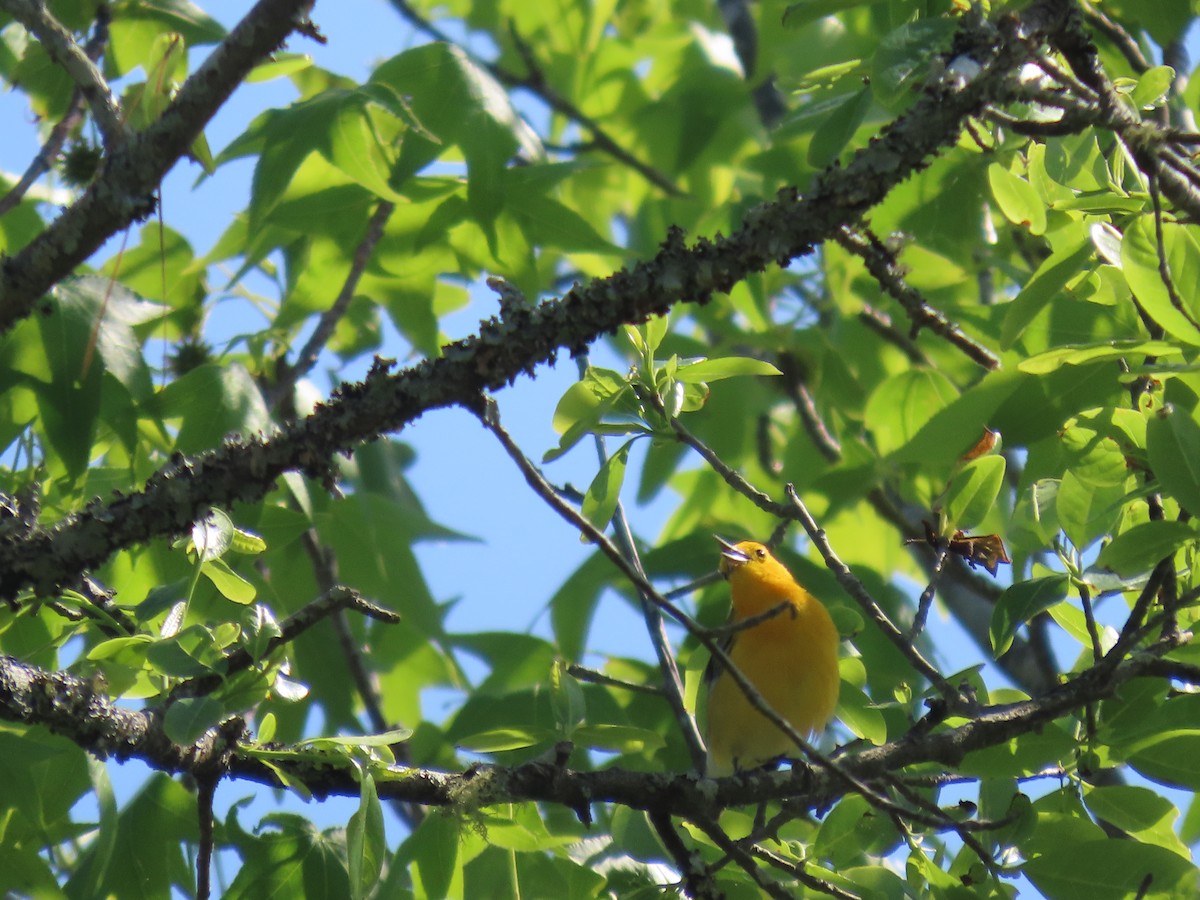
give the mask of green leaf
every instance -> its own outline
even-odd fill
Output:
[[[227,830],[240,835],[237,844],[241,865],[223,900],[252,900],[269,897],[349,897],[352,891],[345,856],[345,840],[335,833],[323,834],[301,816],[283,813],[265,816],[253,835],[248,835],[238,827],[227,824]],[[445,819],[434,815],[431,819]]]
[[[785,28],[799,28],[817,19],[868,4],[875,2],[875,0],[799,0],[801,1],[789,4],[783,13],[782,22]]]
[[[1060,529],[1057,517],[1056,500],[1060,481],[1053,479],[1040,479],[1032,485],[1027,493],[1022,494],[1016,506],[1010,526],[1009,536],[1018,546],[1040,549],[1050,545]]]
[[[174,678],[189,678],[211,671],[211,666],[191,655],[180,643],[180,634],[154,642],[148,649],[146,658],[148,663],[161,673]],[[201,626],[191,626],[206,633],[211,634],[208,629]]]
[[[1086,345],[1070,345],[1053,349],[1024,359],[1017,365],[1020,371],[1037,375],[1047,374],[1065,365],[1078,365],[1122,359],[1129,356],[1175,357],[1181,354],[1181,349],[1173,343],[1162,341],[1127,340],[1123,341],[1109,341]]]
[[[1005,350],[1011,349],[1040,311],[1052,300],[1063,292],[1071,282],[1079,278],[1088,271],[1087,265],[1092,258],[1093,249],[1090,240],[1085,238],[1056,250],[1051,256],[1045,259],[1025,284],[1018,295],[1008,306],[1001,331],[1001,347]]]
[[[71,742],[41,729],[6,725],[0,732],[0,755],[5,761],[7,777],[0,779],[0,808],[6,812],[5,843],[17,845],[25,843],[35,847],[72,839],[77,835],[69,814],[73,806],[91,787],[87,755]],[[5,877],[0,874],[0,885]]]
[[[94,661],[106,659],[118,659],[128,663],[140,665],[154,640],[149,635],[136,635],[127,637],[115,638],[103,641],[88,651],[87,658]]]
[[[809,145],[807,163],[814,168],[822,168],[837,159],[850,142],[865,119],[873,103],[873,95],[870,87],[865,87],[840,99],[839,103],[825,118],[818,127]]]
[[[22,334],[22,346],[10,365],[30,377],[45,438],[70,477],[82,476],[93,456],[93,442],[102,419],[116,429],[130,450],[136,445],[136,416],[132,402],[147,398],[153,390],[150,375],[142,356],[134,326],[160,314],[161,307],[141,302],[126,289],[111,285],[105,278],[90,276],[62,282],[47,301],[47,312],[34,318],[34,332]]]
[[[886,455],[903,447],[910,441],[942,410],[958,398],[958,391],[952,382],[938,371],[926,368],[912,368],[880,381],[867,403],[864,412],[865,421],[880,453]],[[977,417],[973,426],[977,436],[979,429]]]
[[[175,447],[182,452],[197,452],[215,447],[230,433],[249,435],[270,429],[270,416],[258,386],[248,371],[238,363],[203,365],[170,382],[159,395],[163,419],[180,421]]]
[[[1048,766],[1075,759],[1079,747],[1074,736],[1056,724],[1052,724],[1037,732],[1028,732],[993,746],[967,754],[959,768],[961,773],[990,777],[1019,777],[1037,772]]]
[[[1123,576],[1130,576],[1147,572],[1163,559],[1172,555],[1187,544],[1195,542],[1200,536],[1192,525],[1186,522],[1161,520],[1141,523],[1119,535],[1102,550],[1097,560],[1097,565],[1109,568]]]
[[[526,729],[509,727],[493,729],[459,738],[456,743],[461,749],[478,753],[491,753],[525,748],[554,740],[557,736],[553,731],[546,729]]]
[[[516,114],[504,89],[457,46],[445,43],[431,43],[403,52],[377,67],[370,81],[384,84],[406,99],[426,134],[410,133],[402,145],[393,181],[397,183],[415,174],[455,144],[461,149],[468,168],[468,202],[475,216],[484,223],[493,220],[503,207],[504,198],[500,187],[508,161],[520,148],[529,159],[540,160],[545,156],[539,138]]]
[[[281,77],[286,77],[309,68],[313,65],[312,57],[306,54],[283,52],[276,52],[268,61],[257,66],[249,72],[244,81],[248,83],[266,82]]]
[[[573,731],[573,740],[578,744],[589,748],[624,753],[653,752],[662,747],[665,742],[661,734],[656,731],[634,726],[602,723],[580,726]]]
[[[330,163],[354,181],[381,198],[395,202],[407,199],[395,191],[389,183],[393,163],[372,121],[368,95],[360,91],[336,96],[336,104],[331,111],[323,154]]]
[[[587,434],[595,430],[602,418],[613,409],[622,397],[630,393],[628,381],[613,370],[589,368],[583,378],[568,388],[556,406],[553,419],[553,427],[560,436],[559,446],[545,455],[542,462],[549,462],[565,453]]]
[[[61,888],[47,861],[43,860],[32,848],[23,848],[13,842],[8,846],[0,846],[0,890],[8,897],[55,897],[62,896]]]
[[[1114,438],[1101,434],[1096,427],[1103,427],[1105,423],[1096,426],[1080,417],[1071,419],[1060,432],[1062,448],[1067,469],[1084,484],[1091,487],[1122,486],[1127,480],[1130,466],[1124,451]]]
[[[1150,68],[1139,75],[1137,83],[1130,96],[1131,101],[1137,109],[1142,110],[1154,109],[1162,105],[1165,101],[1176,75],[1175,70],[1169,66],[1162,65]]]
[[[1188,411],[1174,404],[1166,404],[1147,420],[1146,448],[1150,466],[1159,482],[1189,512],[1200,511],[1200,426]]]
[[[195,872],[184,862],[183,847],[188,843],[195,843],[198,838],[195,797],[181,784],[162,773],[152,773],[134,798],[114,817],[112,838],[95,841],[83,851],[77,867],[66,884],[66,895],[73,898],[113,896],[141,900],[171,896],[173,885],[191,885]],[[110,854],[107,866],[102,865],[104,856]]]
[[[994,654],[998,657],[1008,650],[1019,628],[1040,612],[1053,606],[1065,597],[1070,581],[1066,575],[1053,575],[1015,584],[1005,590],[997,601],[989,629],[989,634]]]
[[[581,514],[598,529],[602,531],[606,530],[616,510],[628,463],[629,451],[633,442],[632,438],[608,458],[600,469],[587,490],[581,506]]]
[[[800,76],[795,83],[794,91],[798,93],[806,92],[818,87],[830,87],[843,78],[848,76],[861,75],[865,70],[861,59],[850,59],[813,69]],[[785,10],[785,19],[788,14]]]
[[[1044,233],[1046,229],[1046,201],[1031,183],[998,164],[992,164],[988,169],[988,176],[993,195],[1003,214],[1010,222],[1028,229],[1030,233],[1036,236]]]
[[[943,515],[943,531],[948,534],[960,529],[966,530],[975,526],[986,516],[995,502],[1003,482],[1006,465],[1005,457],[997,455],[989,455],[970,460],[953,476],[940,505]]]
[[[652,359],[669,330],[669,316],[665,315],[651,316],[641,328],[645,336],[643,354]]]
[[[391,865],[410,870],[416,897],[450,899],[463,897],[463,867],[465,863],[460,847],[462,841],[460,820],[453,816],[428,815],[402,845]]]
[[[554,712],[556,726],[563,735],[570,737],[577,725],[584,720],[586,712],[586,703],[582,689],[578,682],[567,670],[566,664],[560,659],[556,659],[551,669],[550,681],[551,691],[551,704]]]
[[[940,50],[941,46],[955,31],[955,25],[951,20],[942,18],[923,18],[905,25],[886,35],[880,43],[873,59],[871,85],[879,102],[890,109],[907,93],[914,90],[926,76],[929,60]]]
[[[506,200],[504,210],[516,220],[528,241],[534,245],[557,248],[568,252],[596,254],[618,258],[624,251],[606,238],[582,215],[556,199],[528,190],[509,189],[504,180]]]
[[[235,572],[221,559],[214,559],[201,563],[201,571],[225,598],[233,602],[245,605],[253,602],[257,596],[257,590],[253,585]]]
[[[887,725],[882,711],[876,707],[870,697],[859,688],[849,684],[843,680],[839,694],[836,716],[853,734],[878,746],[883,744],[887,738]]]
[[[1150,779],[1165,785],[1192,790],[1200,789],[1200,729],[1188,728],[1178,728],[1160,731],[1134,743],[1126,749],[1128,763],[1138,772]]]
[[[1179,810],[1166,798],[1145,787],[1129,785],[1110,785],[1086,789],[1084,795],[1085,804],[1096,817],[1117,827],[1144,843],[1156,845],[1176,853],[1186,859],[1190,859],[1190,851],[1175,832],[1175,823],[1179,816]]]
[[[551,624],[555,640],[563,657],[571,661],[577,661],[582,658],[586,648],[588,636],[600,595],[611,582],[613,569],[610,561],[597,551],[588,557],[563,583],[549,600]]]
[[[899,843],[900,838],[896,831],[878,816],[860,795],[850,794],[841,799],[820,824],[814,847],[814,854],[820,858],[831,860],[836,868],[841,869],[860,859],[863,853],[886,855],[887,851]]]
[[[412,735],[411,729],[403,728],[397,728],[382,732],[367,735],[325,736],[305,739],[297,743],[297,747],[310,747],[316,749],[330,749],[334,748],[357,749],[368,747],[383,748],[408,740]]]
[[[712,359],[705,359],[680,365],[675,372],[674,380],[688,384],[708,383],[739,376],[768,376],[781,375],[780,370],[770,363],[759,359],[744,357],[724,357]]]
[[[359,771],[360,783],[360,806],[351,817],[347,830],[347,851],[349,859],[350,888],[352,900],[365,900],[378,882],[387,853],[387,847],[383,815],[374,780],[369,771],[362,767]]]
[[[1122,485],[1093,486],[1086,483],[1068,469],[1062,479],[1055,500],[1055,509],[1060,525],[1070,541],[1078,549],[1084,549],[1097,539],[1112,532],[1115,528],[1127,495],[1126,488]]]
[[[171,704],[166,713],[163,724],[164,732],[171,741],[179,745],[186,747],[194,743],[211,727],[217,724],[225,715],[224,705],[212,697],[190,697],[178,700]]]
[[[1191,862],[1161,847],[1130,841],[1105,839],[1085,842],[1061,841],[1022,866],[1022,871],[1044,895],[1062,900],[1095,900],[1102,897],[1131,897],[1137,894],[1147,876],[1152,876],[1149,892],[1141,895],[1147,898],[1185,897],[1190,892],[1186,885],[1189,881],[1194,891],[1196,871]]]
[[[230,549],[234,552],[245,555],[257,555],[267,551],[267,545],[264,539],[259,535],[247,530],[235,527],[231,538]]]
[[[1153,216],[1146,214],[1126,228],[1121,247],[1121,260],[1125,279],[1147,315],[1171,336],[1191,346],[1200,346],[1200,336],[1193,293],[1187,286],[1200,283],[1200,245],[1185,226],[1168,222],[1163,224],[1163,245],[1166,266],[1184,306],[1180,310],[1173,303],[1160,271],[1160,261]]]

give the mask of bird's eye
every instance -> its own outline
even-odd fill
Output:
[[[765,549],[759,547],[756,551],[756,555],[758,559],[765,559],[766,553]]]

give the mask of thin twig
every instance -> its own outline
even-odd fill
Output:
[[[744,871],[748,874],[765,894],[777,900],[793,900],[791,893],[780,883],[766,876],[750,854],[737,842],[733,841],[717,823],[702,816],[696,816],[691,819],[709,838],[720,849],[726,854]]]
[[[1162,139],[1166,142],[1174,144],[1193,145],[1200,144],[1200,133],[1173,128],[1167,128],[1160,131]]]
[[[784,600],[757,614],[736,620],[716,628],[710,629],[710,633],[726,637],[754,627],[779,615],[792,607],[791,601]]]
[[[368,223],[366,231],[355,250],[350,269],[335,301],[320,317],[312,334],[297,355],[294,363],[281,367],[281,372],[272,392],[273,405],[293,388],[297,381],[311,371],[352,301],[358,284],[384,231],[387,222],[396,208],[393,202],[385,200],[379,203]]]
[[[662,596],[667,599],[672,600],[682,596],[687,596],[704,587],[722,580],[722,577],[718,571],[714,570],[691,581],[685,584],[662,593]]]
[[[899,331],[888,314],[864,301],[858,316],[859,321],[886,341],[901,350],[912,364],[920,366],[930,365],[930,360],[910,338]]]
[[[38,0],[0,0],[0,9],[8,13],[38,39],[50,57],[68,73],[88,103],[106,149],[110,151],[123,144],[128,135],[118,104],[108,84],[94,62],[76,42],[70,32]]]
[[[665,692],[661,687],[651,684],[641,684],[630,682],[615,678],[597,670],[577,664],[573,663],[567,665],[566,671],[577,680],[618,689],[655,696],[662,696]]]
[[[678,418],[670,418],[670,426],[680,440],[697,452],[730,487],[749,500],[760,509],[777,518],[784,519],[795,519],[789,507],[774,500],[768,495],[752,485],[739,473],[724,463],[717,454],[680,422]]]
[[[724,896],[712,878],[711,873],[706,871],[701,858],[697,852],[689,850],[683,842],[673,825],[669,814],[657,811],[651,811],[648,816],[653,827],[674,861],[682,877],[686,895],[694,900],[721,900]]]
[[[816,402],[808,388],[804,378],[802,365],[792,353],[784,352],[779,355],[779,367],[783,375],[783,384],[800,418],[801,423],[818,451],[829,462],[838,462],[842,457],[842,446],[829,429],[817,408]]]
[[[82,91],[76,87],[68,104],[66,115],[54,125],[42,146],[18,182],[0,200],[0,217],[15,208],[41,176],[50,170],[67,140],[81,121],[87,103]],[[85,55],[94,62],[98,62],[108,41],[111,14],[105,4],[97,7],[92,35],[83,48]]]
[[[1086,584],[1079,582],[1078,590],[1092,649],[1094,662],[1099,662],[1103,655],[1102,648],[1090,592]]]
[[[290,643],[318,622],[339,610],[350,608],[368,617],[393,624],[400,621],[399,614],[375,605],[361,596],[357,591],[339,585],[332,588],[285,619],[279,626],[280,634],[268,641],[258,657],[241,647],[224,657],[220,673],[204,674],[179,683],[171,693],[171,699],[204,695],[219,687],[230,675],[248,668],[260,659],[267,657],[280,647]]]
[[[890,779],[893,788],[910,803],[927,811],[943,823],[940,828],[954,831],[967,847],[971,849],[994,877],[1000,877],[1000,867],[992,856],[975,836],[974,832],[996,830],[1012,824],[1012,817],[991,821],[960,821],[955,819],[939,806],[928,800],[915,790],[895,779]]]
[[[647,597],[639,595],[647,630],[651,639],[662,676],[664,693],[687,745],[695,767],[699,771],[705,762],[705,747],[694,718],[688,713],[684,699],[682,682],[666,630],[661,610]],[[612,522],[617,546],[640,574],[645,575],[622,504],[618,501]],[[597,435],[597,448],[603,465],[606,455],[601,437]]]
[[[788,484],[785,489],[794,510],[791,517],[799,521],[818,551],[845,591],[854,598],[881,631],[901,652],[921,675],[927,678],[952,707],[962,702],[960,693],[950,685],[937,669],[922,656],[909,639],[890,619],[878,605],[848,567],[834,552],[824,532],[818,525],[792,485]]]
[[[942,574],[949,550],[949,545],[944,541],[939,541],[934,553],[934,560],[929,580],[919,599],[916,613],[909,634],[910,640],[915,641],[924,629],[928,614]]]
[[[1144,55],[1136,40],[1126,29],[1103,12],[1086,1],[1078,3],[1086,22],[1111,41],[1137,74],[1143,74],[1153,65]]]
[[[1164,241],[1163,214],[1159,186],[1159,178],[1156,172],[1152,171],[1147,174],[1149,181],[1149,190],[1153,206],[1158,269],[1161,280],[1166,289],[1171,305],[1192,325],[1200,329],[1200,325],[1187,308],[1178,290],[1168,264]]]
[[[737,684],[751,706],[787,736],[809,761],[839,777],[871,803],[882,808],[890,808],[893,804],[838,763],[814,748],[790,723],[774,709],[734,663],[716,638],[709,631],[656,591],[646,578],[620,551],[612,541],[558,494],[520,449],[500,423],[495,402],[486,397],[476,412],[483,426],[493,434],[522,473],[530,487],[562,517],[592,541],[649,600],[685,627],[699,643],[703,645]]]
[[[958,702],[959,694],[945,679],[920,653],[873,599],[862,584],[834,553],[827,540],[790,484],[785,488],[792,505],[778,503],[747,482],[745,478],[725,464],[714,451],[696,437],[677,419],[671,419],[671,426],[681,440],[696,451],[733,488],[763,510],[779,518],[797,521],[801,523],[844,589],[859,603],[889,640],[906,656],[916,669],[952,704]]]
[[[1157,564],[1134,604],[1117,640],[1102,661],[1102,665],[1110,668],[1118,663],[1137,639],[1138,632],[1149,609],[1160,589],[1167,580],[1168,572],[1173,570],[1173,559],[1168,557]]]
[[[1051,100],[1044,97],[1038,102],[1045,102],[1049,105],[1059,104],[1063,108],[1077,108],[1101,102],[1101,93],[1083,82],[1073,74],[1064,69],[1054,60],[1043,54],[1034,60],[1034,64],[1065,89],[1065,93],[1054,93]],[[1028,90],[1038,91],[1037,85],[1027,85]]]
[[[866,237],[850,228],[844,227],[835,233],[836,241],[847,250],[861,258],[868,271],[884,291],[899,302],[912,322],[911,338],[925,328],[940,336],[986,370],[1000,369],[1000,360],[995,354],[962,332],[960,328],[939,311],[930,306],[926,299],[904,279],[904,272],[893,253],[869,232]]]
[[[1178,148],[1169,144],[1164,144],[1159,147],[1158,158],[1161,164],[1171,169],[1186,179],[1193,188],[1200,188],[1200,175],[1192,161],[1191,156],[1180,152]]]
[[[698,771],[702,770],[705,762],[705,745],[694,718],[688,712],[684,699],[684,688],[670,643],[661,609],[647,597],[639,593],[643,616],[661,674],[664,694],[688,747],[693,765]],[[621,553],[645,580],[646,574],[622,503],[618,500],[615,506],[612,521],[614,541]],[[603,467],[609,459],[603,435],[596,433],[593,438],[599,464]],[[588,366],[586,357],[581,356],[577,361],[580,378],[585,374]]]
[[[213,818],[213,806],[216,787],[220,778],[214,773],[207,773],[196,778],[198,826],[198,847],[196,863],[196,900],[208,900],[211,892],[211,874],[214,839]]]
[[[378,682],[366,665],[362,646],[352,633],[345,614],[346,608],[356,608],[362,598],[352,592],[358,599],[334,608],[330,619],[339,648],[366,714],[371,728],[378,734],[395,727],[384,715]],[[339,590],[335,554],[322,545],[315,529],[310,529],[301,536],[301,543],[312,564],[317,585],[328,593]],[[418,805],[393,800],[392,806],[399,818],[411,829],[419,825],[424,815],[423,809]],[[392,624],[398,623],[401,618],[397,613],[375,607],[376,611],[367,615]],[[409,763],[408,744],[400,744],[395,750],[397,762]],[[378,611],[385,612],[385,616],[376,615]]]
[[[840,900],[860,900],[860,895],[849,892],[809,873],[802,864],[784,858],[756,843],[750,845],[748,853],[762,860],[778,870],[788,873],[807,887],[819,893],[834,897]]]
[[[1194,664],[1172,659],[1161,658],[1148,662],[1146,674],[1172,679],[1192,685],[1200,685],[1200,665]]]

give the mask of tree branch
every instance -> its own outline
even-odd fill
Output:
[[[220,673],[201,675],[180,683],[170,694],[173,699],[207,694],[219,687],[230,675],[248,668],[260,659],[264,659],[279,648],[292,642],[301,634],[326,617],[347,609],[353,609],[369,617],[391,624],[398,623],[401,619],[399,614],[375,605],[361,596],[358,592],[338,584],[285,619],[280,626],[280,634],[269,640],[257,660],[244,648],[237,649],[224,658],[224,667]],[[380,720],[372,723],[381,731],[388,726]]]
[[[1029,8],[1030,36],[996,42],[994,33],[963,26],[959,41],[985,61],[980,75],[965,85],[950,84],[929,92],[843,167],[827,168],[804,199],[793,189],[782,190],[776,200],[751,209],[734,234],[685,246],[681,230],[672,228],[656,258],[570,291],[562,300],[519,309],[482,323],[478,335],[446,345],[441,356],[394,375],[380,361],[362,383],[344,386],[312,415],[269,438],[245,438],[190,460],[180,458],[150,478],[143,491],[105,503],[96,500],[80,513],[15,545],[0,546],[0,600],[28,586],[49,595],[118,549],[184,530],[210,506],[259,500],[282,472],[297,470],[328,480],[334,456],[386,432],[400,429],[431,409],[476,404],[482,391],[497,389],[566,349],[577,354],[601,335],[623,324],[641,322],[683,301],[703,303],[774,262],[785,264],[812,251],[813,246],[860,217],[940,148],[956,142],[963,119],[982,110],[1011,70],[1029,56],[1025,40],[1036,41],[1044,17],[1059,13],[1057,4],[1043,2]],[[142,160],[155,135],[178,157],[201,126],[181,131],[174,120],[189,114],[198,120],[211,114],[212,96],[200,87],[211,79],[230,91],[238,80],[218,68],[223,60],[243,71],[257,58],[252,50],[276,44],[296,22],[298,0],[263,0],[250,15],[187,83],[162,119],[123,150],[123,164],[111,167],[84,197],[28,248],[5,262],[0,278],[0,331],[29,309],[39,294],[94,246],[78,228],[114,211],[106,207],[123,166]],[[269,27],[256,22],[263,9],[279,12]],[[58,246],[70,234],[76,239],[73,255]]]
[[[67,72],[88,104],[107,151],[112,152],[124,143],[128,135],[118,104],[109,87],[93,60],[76,42],[70,32],[48,11],[40,0],[0,0],[0,9],[8,13],[38,39],[50,57]]]
[[[501,802],[542,801],[577,809],[602,801],[683,817],[712,816],[722,808],[789,798],[801,807],[815,808],[832,803],[849,789],[843,773],[798,767],[788,772],[757,772],[717,779],[698,779],[695,774],[633,772],[615,768],[581,773],[541,759],[511,767],[475,764],[460,774],[399,766],[374,772],[381,797],[460,809],[474,809]],[[272,767],[281,768],[304,783],[316,797],[360,795],[352,767],[343,761],[297,751],[298,760],[273,759],[270,766],[228,742],[242,730],[237,719],[209,730],[194,745],[178,746],[166,738],[158,712],[129,710],[96,693],[90,681],[62,672],[51,672],[0,655],[0,719],[45,726],[101,758],[138,759],[170,773],[196,772],[218,765],[231,777],[279,786]],[[838,765],[856,780],[870,781],[918,763],[956,764],[967,753],[1003,743],[1018,735],[1034,731],[1090,702],[1105,699],[1131,679],[1153,674],[1176,676],[1179,667],[1159,657],[1192,637],[1184,634],[1156,645],[1111,667],[1092,667],[1034,700],[984,707],[977,717],[961,725],[921,735],[911,735],[843,757]]]
[[[14,256],[5,258],[0,266],[0,335],[30,314],[46,290],[81,264],[112,235],[154,210],[153,194],[161,180],[192,144],[212,117],[253,67],[275,50],[299,24],[314,0],[261,0],[189,78],[157,121],[112,149],[103,171],[86,192],[45,230]]]
[[[901,304],[912,323],[910,338],[915,338],[922,328],[926,328],[938,335],[988,371],[1000,369],[1000,360],[995,354],[965,334],[943,314],[929,305],[925,298],[904,279],[904,271],[891,251],[872,235],[865,236],[848,227],[838,231],[835,237],[839,244],[862,260],[866,268],[885,292]]]
[[[18,182],[0,200],[0,217],[19,204],[36,181],[51,168],[71,133],[82,120],[86,101],[80,89],[76,88],[69,102],[66,114],[54,125],[42,146]],[[98,6],[95,15],[95,21],[92,36],[83,47],[84,54],[94,63],[98,62],[108,41],[111,14],[106,6]]]

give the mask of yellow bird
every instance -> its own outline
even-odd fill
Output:
[[[717,537],[722,547],[719,570],[731,584],[731,626],[763,613],[785,601],[789,606],[759,624],[730,633],[724,648],[734,664],[768,704],[806,738],[824,729],[835,711],[840,685],[838,658],[839,635],[825,607],[793,578],[789,571],[761,543],[746,541],[733,545]],[[720,776],[760,767],[781,757],[798,756],[800,751],[784,732],[752,706],[739,686],[714,656],[704,676],[709,686],[706,729],[708,776]]]

